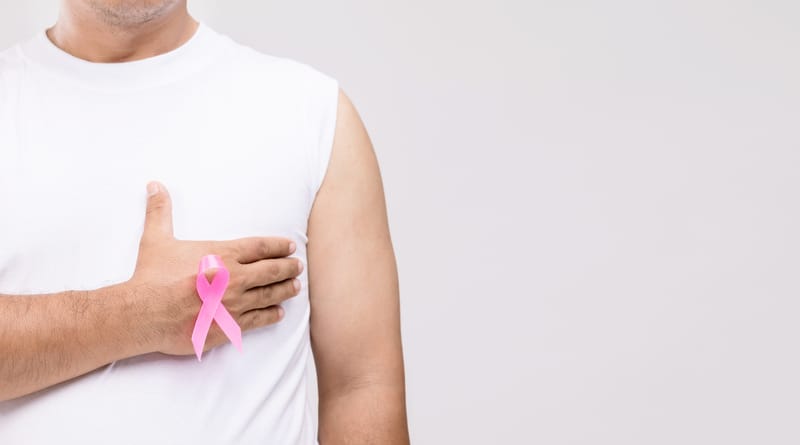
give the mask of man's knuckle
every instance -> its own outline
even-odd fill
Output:
[[[253,319],[252,314],[246,312],[240,316],[239,321],[240,326],[243,330],[247,330],[252,329],[253,325]]]
[[[220,251],[221,255],[226,258],[233,260],[239,257],[240,250],[235,243],[229,243],[213,242],[212,245],[216,250]]]
[[[261,239],[260,242],[260,247],[261,253],[263,258],[269,258],[272,252],[272,248],[271,244],[268,239]]]
[[[241,267],[237,266],[235,262],[229,269],[230,271],[230,286],[236,289],[245,289],[247,280],[246,275]]]
[[[147,206],[146,211],[149,214],[160,210],[164,208],[165,204],[165,202],[161,200],[158,199],[151,201],[151,203]]]
[[[223,303],[226,308],[230,311],[235,312],[233,313],[238,313],[242,312],[242,298],[237,298],[237,296],[230,292],[226,292],[225,296],[223,298]]]
[[[257,311],[256,312],[256,326],[260,327],[269,324],[268,314],[267,313],[268,311],[263,310],[259,310]]]
[[[267,303],[271,301],[274,295],[274,290],[273,292],[272,286],[263,286],[260,290],[260,301],[262,304]]]
[[[273,261],[272,260],[267,267],[267,274],[269,278],[269,279],[273,280],[280,276],[281,268],[279,263]]]

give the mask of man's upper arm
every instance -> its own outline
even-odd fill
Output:
[[[335,135],[326,176],[319,190],[310,215],[308,229],[308,266],[311,307],[311,340],[317,367],[321,405],[326,397],[369,385],[398,386],[401,392],[404,385],[402,351],[400,333],[399,294],[395,258],[388,227],[385,200],[380,172],[370,139],[356,110],[343,91],[339,90],[339,102]]]

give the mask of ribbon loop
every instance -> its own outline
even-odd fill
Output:
[[[202,303],[191,338],[198,361],[200,362],[206,338],[213,321],[216,321],[219,327],[237,348],[241,353],[242,345],[241,328],[221,302],[229,282],[229,272],[219,255],[205,255],[200,262],[196,282],[196,288]],[[217,269],[211,283],[206,279],[205,272],[211,269]]]

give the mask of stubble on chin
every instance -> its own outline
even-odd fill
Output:
[[[105,24],[115,28],[123,29],[137,26],[151,21],[164,15],[181,0],[86,0],[86,4]]]

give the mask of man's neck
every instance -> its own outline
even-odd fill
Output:
[[[77,7],[64,8],[60,12],[57,23],[46,30],[47,37],[57,46],[71,55],[88,61],[108,63],[132,61],[155,56],[175,49],[190,39],[200,24],[189,15],[185,3],[146,22],[127,25],[110,23],[98,16],[97,12]]]

